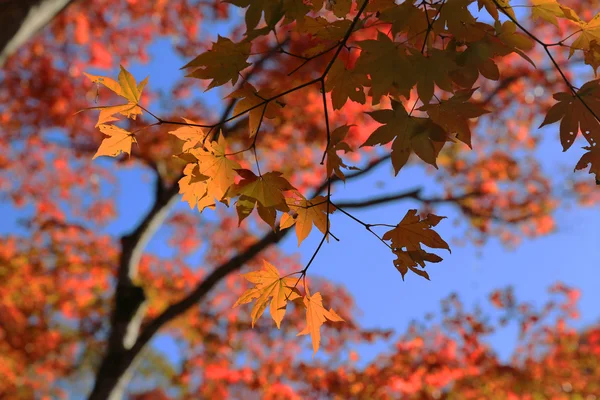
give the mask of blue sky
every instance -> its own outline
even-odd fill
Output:
[[[332,241],[321,250],[309,273],[325,277],[346,286],[362,312],[359,319],[365,328],[393,328],[400,332],[404,331],[412,319],[422,319],[426,313],[439,311],[440,300],[452,292],[457,292],[467,306],[479,305],[485,310],[491,310],[486,297],[492,290],[510,285],[514,286],[517,297],[539,305],[547,299],[547,288],[558,280],[582,290],[580,304],[581,318],[575,325],[581,327],[598,321],[600,298],[598,287],[600,280],[600,215],[598,207],[586,209],[562,207],[556,210],[557,233],[537,239],[525,239],[518,248],[511,250],[504,247],[496,240],[491,240],[483,247],[451,245],[453,254],[438,250],[444,261],[428,267],[431,282],[409,274],[404,282],[392,263],[393,255],[362,227],[338,212],[332,218],[332,229],[341,242]],[[120,189],[116,199],[120,211],[118,221],[106,228],[114,235],[129,231],[150,206],[152,188],[137,169],[118,171]],[[384,181],[387,187],[395,187],[400,178],[404,188],[420,187],[428,178],[418,168],[406,168],[397,179],[392,177],[388,163],[360,180],[347,185],[338,195],[340,199],[361,199],[367,194],[382,193],[376,186],[376,181]],[[149,87],[169,89],[171,82],[168,78],[186,62],[173,53],[168,40],[159,40],[152,48],[153,61],[148,65],[132,65],[130,69],[136,78],[150,75]],[[574,165],[579,155],[577,151],[562,153],[556,125],[542,130],[544,141],[539,153],[545,164],[562,181],[568,178],[572,170],[558,167]],[[399,221],[409,208],[419,206],[416,202],[407,201],[354,212],[358,217],[367,222],[382,222]],[[295,235],[288,236],[281,246],[288,252],[300,252],[304,262],[309,260],[321,236],[314,231],[298,251]],[[439,207],[437,214],[449,216],[435,229],[446,239],[461,237],[461,231],[450,222],[458,215],[452,207]],[[516,328],[509,328],[490,339],[496,350],[504,357],[511,353],[517,337]],[[0,235],[17,230],[16,218],[20,216],[7,203],[0,203]],[[386,348],[380,345],[361,348],[359,353],[365,361]],[[150,251],[163,254],[171,251],[160,239],[160,234],[150,244]],[[173,349],[165,338],[156,342],[161,350],[168,353]],[[219,104],[216,94],[197,92],[206,99]],[[203,29],[214,37],[228,28]],[[176,206],[186,208],[186,203]]]

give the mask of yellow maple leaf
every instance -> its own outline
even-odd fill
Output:
[[[580,21],[577,22],[581,30],[581,32],[576,39],[571,45],[569,57],[573,55],[576,49],[584,50],[585,51],[590,49],[592,42],[600,42],[600,14],[597,14],[593,19],[588,22]]]
[[[299,246],[312,230],[313,225],[324,234],[327,232],[327,222],[328,216],[327,211],[332,214],[336,208],[331,204],[327,205],[327,198],[323,196],[318,196],[310,200],[304,198],[296,200],[288,204],[289,208],[297,215],[293,217],[286,213],[280,222],[280,228],[283,229],[290,227],[295,224],[295,229]]]
[[[214,198],[208,196],[207,180],[210,178],[199,173],[199,167],[197,163],[190,163],[185,166],[183,173],[185,175],[178,181],[179,187],[179,193],[183,195],[182,200],[187,202],[193,210],[196,206],[201,213],[206,208],[214,209],[215,205]]]
[[[193,156],[198,160],[199,170],[201,174],[210,177],[207,181],[208,188],[208,195],[220,201],[222,201],[228,188],[234,183],[237,174],[236,170],[242,168],[237,161],[227,158],[226,153],[227,144],[222,133],[217,141],[213,141],[205,144],[204,148],[197,148],[190,151]]]
[[[207,208],[214,208],[216,201],[221,201],[228,205],[228,199],[225,194],[230,186],[235,182],[236,170],[241,167],[237,161],[229,159],[226,155],[226,143],[224,138],[221,134],[218,141],[206,143],[203,148],[192,148],[187,154],[196,161],[187,165],[184,170],[184,176],[179,180],[180,191],[183,195],[183,200],[188,202],[191,208],[197,206],[200,212]],[[184,145],[184,149],[202,139],[200,133],[194,133],[194,129],[177,132],[178,137],[189,138]]]
[[[328,310],[323,307],[321,294],[318,292],[311,296],[307,287],[306,290],[306,296],[302,299],[306,308],[306,319],[307,323],[306,328],[297,334],[297,336],[310,334],[313,348],[315,355],[320,346],[320,328],[326,320],[340,322],[345,320],[337,314],[333,309]]]
[[[251,311],[252,327],[263,313],[270,301],[270,313],[278,329],[285,315],[287,302],[292,301],[300,297],[294,286],[298,280],[290,277],[281,277],[277,269],[265,260],[263,260],[263,266],[261,270],[248,273],[243,275],[246,279],[256,286],[247,290],[241,295],[233,306],[234,308],[242,304],[246,304],[257,299]]]
[[[102,124],[119,120],[114,114],[120,114],[132,119],[136,119],[136,116],[142,114],[142,110],[138,105],[142,92],[148,81],[148,76],[137,85],[135,79],[123,66],[120,66],[121,70],[118,76],[118,82],[108,77],[100,76],[84,73],[93,83],[101,84],[116,94],[128,100],[128,103],[111,106],[100,106],[87,108],[80,111],[98,109],[100,112],[96,127]]]
[[[206,137],[206,135],[202,128],[197,126],[185,125],[175,130],[167,132],[184,141],[184,143],[182,147],[182,151],[185,152],[196,146],[197,144],[202,142]],[[186,123],[194,125],[198,125],[197,123],[189,119],[183,118]]]
[[[130,155],[131,151],[132,143],[137,143],[135,137],[132,133],[113,125],[105,125],[103,124],[99,126],[100,131],[109,137],[103,139],[101,144],[93,158],[94,159],[100,156],[106,156],[115,157],[123,152]]]

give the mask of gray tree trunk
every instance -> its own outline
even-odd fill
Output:
[[[17,49],[25,43],[36,33],[48,23],[73,0],[0,0],[0,67],[2,67],[9,56],[13,54]]]

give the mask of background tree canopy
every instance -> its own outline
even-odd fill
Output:
[[[585,327],[574,328],[581,290],[555,280],[566,278],[586,289],[598,284],[591,247],[597,245],[600,162],[600,82],[594,79],[600,60],[600,3],[562,0],[441,0],[437,1],[349,0],[206,1],[174,0],[147,2],[132,0],[55,1],[5,2],[2,12],[0,106],[0,174],[2,226],[0,256],[0,395],[7,398],[174,399],[217,398],[516,398],[520,396],[593,399],[600,394],[600,330],[596,308],[583,306]],[[519,300],[511,287],[491,290],[472,307],[461,300],[477,280],[459,261],[533,245],[532,238],[559,237],[539,252],[565,256],[545,261],[544,254],[520,256],[520,269],[505,264],[486,274],[511,275],[511,282],[487,277],[486,286],[521,282],[535,301]],[[584,233],[561,231],[561,216],[572,218],[593,205],[592,217],[566,228]],[[491,342],[512,331],[514,352],[500,351]],[[353,295],[366,315],[378,315],[386,324],[364,324]],[[547,300],[540,300],[539,285],[548,286]],[[442,306],[438,314],[429,306],[440,298]]]

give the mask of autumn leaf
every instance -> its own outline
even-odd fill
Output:
[[[120,72],[118,76],[119,84],[121,88],[121,96],[133,103],[139,103],[141,96],[142,92],[148,81],[148,77],[145,78],[138,86],[133,75],[122,66],[120,66]]]
[[[184,194],[184,201],[188,202],[191,208],[197,207],[201,213],[206,207],[214,208],[215,201],[220,201],[228,205],[228,199],[225,194],[230,186],[234,184],[235,178],[237,175],[236,171],[240,166],[238,162],[229,158],[226,154],[227,145],[222,133],[217,141],[213,141],[205,144],[203,148],[193,148],[189,150],[189,154],[197,160],[195,163],[188,164],[184,170],[184,175],[179,182],[180,192]],[[194,142],[199,138],[192,133],[190,142]],[[181,137],[186,137],[188,131],[180,132]]]
[[[530,63],[535,68],[535,64],[531,58],[523,51],[530,51],[534,46],[535,42],[528,36],[517,31],[517,25],[511,21],[506,21],[502,24],[497,20],[494,26],[496,30],[496,36],[507,48],[508,52],[514,52]]]
[[[186,165],[183,172],[183,177],[178,181],[179,189],[179,193],[182,194],[182,200],[188,202],[191,209],[197,207],[201,213],[206,208],[215,208],[215,203],[214,198],[208,196],[207,180],[211,178],[201,174],[197,163],[191,163]]]
[[[445,51],[434,49],[430,49],[428,56],[423,56],[419,51],[412,51],[409,60],[414,67],[414,77],[416,78],[417,90],[419,97],[424,104],[428,104],[434,94],[434,89],[435,85],[447,92],[454,92],[452,82],[450,79],[450,73],[457,68],[455,62],[452,58],[454,56]]]
[[[327,310],[324,307],[322,303],[322,295],[318,292],[311,296],[307,288],[303,301],[306,308],[306,319],[307,323],[306,328],[297,334],[297,336],[310,334],[313,348],[315,355],[320,346],[320,328],[326,320],[340,322],[344,321],[333,309]]]
[[[100,156],[106,156],[115,157],[123,152],[129,155],[131,154],[132,143],[137,143],[135,137],[132,133],[113,125],[104,125],[99,125],[100,131],[108,137],[103,139],[102,143],[93,157],[94,159]]]
[[[280,228],[285,229],[295,224],[295,228],[299,246],[312,230],[313,225],[319,229],[324,235],[327,231],[328,212],[330,214],[335,211],[335,207],[331,204],[327,205],[327,198],[323,196],[318,196],[310,200],[303,198],[288,203],[289,208],[296,215],[291,218],[289,216],[281,219]]]
[[[398,102],[392,101],[392,109],[378,110],[368,113],[373,119],[383,125],[375,130],[361,147],[385,144],[393,140],[392,149],[392,161],[396,174],[407,162],[412,150],[424,161],[437,168],[436,158],[444,143],[448,138],[443,128],[428,118],[413,117],[408,115],[403,105]]]
[[[441,4],[435,6],[439,13],[439,17],[433,23],[434,30],[439,34],[443,34],[449,32],[454,36],[457,41],[464,42],[474,42],[482,39],[485,35],[485,30],[481,28],[486,25],[478,22],[468,9],[469,5],[475,0],[449,0]]]
[[[531,17],[533,21],[534,21],[540,18],[558,27],[558,22],[557,17],[564,18],[565,16],[564,12],[560,4],[555,0],[531,0],[532,12]]]
[[[100,76],[84,73],[93,83],[101,84],[118,95],[128,100],[129,103],[111,106],[99,106],[87,108],[83,110],[91,110],[98,109],[100,112],[96,127],[100,125],[119,120],[114,114],[120,114],[132,119],[136,119],[136,116],[142,114],[142,110],[138,105],[142,92],[148,81],[149,77],[147,77],[139,84],[137,84],[134,77],[122,66],[120,66],[121,70],[118,76],[118,82],[108,77]]]
[[[593,41],[600,42],[600,14],[597,14],[593,19],[588,22],[580,21],[576,22],[581,30],[577,37],[571,45],[569,57],[573,55],[576,49],[584,50],[589,50]]]
[[[575,170],[579,170],[584,169],[590,164],[589,174],[595,174],[596,178],[596,184],[600,184],[600,149],[598,146],[592,147],[587,146],[583,148],[588,150],[581,158],[576,165]]]
[[[103,85],[118,95],[126,99],[135,105],[139,102],[142,92],[148,81],[149,77],[147,77],[139,84],[137,84],[132,74],[121,65],[118,77],[118,82],[110,78],[106,77],[89,74],[84,72],[84,75],[90,79],[94,83]]]
[[[436,104],[427,104],[418,109],[427,112],[432,121],[438,124],[449,134],[456,133],[459,140],[471,147],[471,132],[469,120],[490,112],[481,106],[469,101],[476,88],[469,90],[465,90],[457,91],[453,97]]]
[[[167,132],[184,141],[181,151],[185,152],[193,148],[206,139],[206,134],[201,127],[192,125],[199,125],[197,123],[189,119],[183,118],[186,123],[191,125],[186,125],[182,126],[175,130]]]
[[[326,153],[326,162],[327,176],[330,176],[334,173],[339,178],[345,181],[345,176],[341,169],[360,170],[353,166],[349,166],[345,164],[337,153],[339,151],[346,153],[354,151],[344,140],[350,128],[348,125],[342,125],[331,132],[330,143]]]
[[[475,83],[481,74],[486,79],[497,81],[500,77],[500,71],[494,60],[495,55],[507,52],[503,49],[504,45],[500,46],[501,42],[493,37],[489,36],[484,40],[467,44],[467,48],[463,52],[458,54],[456,58],[456,64],[459,67],[451,72],[451,76],[454,81],[461,86],[467,88],[471,88]],[[456,47],[456,43],[452,42],[448,48]]]
[[[496,20],[500,19],[499,18],[499,14],[498,7],[494,1],[495,0],[478,0],[478,9],[480,10],[484,7],[489,14]],[[514,18],[515,18],[514,10],[512,8],[509,4],[509,0],[496,0],[501,9],[509,15]]]
[[[292,301],[300,297],[295,287],[297,279],[290,277],[281,277],[277,269],[265,260],[263,260],[263,266],[261,270],[244,274],[243,275],[247,280],[255,285],[253,288],[247,290],[241,295],[233,306],[234,308],[240,305],[249,303],[255,299],[257,299],[251,311],[252,328],[261,316],[269,303],[270,301],[270,313],[272,318],[275,322],[278,329],[285,315],[287,302]]]
[[[272,94],[270,90],[264,89],[258,92],[252,85],[247,83],[226,97],[239,99],[234,106],[234,115],[240,115],[248,110],[249,120],[250,137],[253,137],[257,132],[261,124],[263,118],[273,119],[277,116],[277,112],[282,106],[275,101],[271,101],[267,102],[265,99],[269,98]]]
[[[218,36],[217,42],[213,43],[212,48],[206,52],[199,55],[181,69],[194,68],[194,70],[186,76],[201,79],[212,79],[206,90],[223,85],[230,81],[233,85],[237,83],[241,71],[251,65],[247,60],[250,54],[251,48],[251,42],[246,42],[234,43],[230,39]]]
[[[433,15],[429,15],[434,10],[429,10],[427,16],[421,7],[417,7],[412,1],[404,1],[402,3],[386,9],[380,13],[380,20],[392,23],[392,33],[396,35],[401,32],[407,33],[408,38],[414,37],[423,36],[427,30],[428,26],[427,18],[433,17]]]
[[[332,22],[323,17],[317,17],[315,18],[306,16],[302,19],[298,20],[298,32],[308,34],[316,38],[331,41],[337,41],[343,38],[350,26],[351,21],[345,19]]]
[[[383,33],[379,32],[376,40],[366,40],[358,42],[362,50],[354,69],[355,73],[369,74],[370,78],[371,93],[373,104],[378,104],[380,97],[387,94],[391,91],[396,91],[407,98],[410,96],[410,90],[416,82],[414,75],[414,67],[409,58],[407,52],[407,48],[403,45],[392,41],[388,36]]]
[[[568,150],[574,142],[579,132],[581,132],[590,145],[593,146],[600,141],[600,123],[592,113],[588,109],[583,102],[598,116],[600,116],[600,80],[595,80],[585,83],[577,92],[579,98],[568,92],[561,92],[554,94],[553,98],[559,102],[551,107],[539,128],[560,121],[560,139],[564,151]]]
[[[359,74],[355,74],[353,70],[347,69],[342,61],[337,58],[327,76],[325,87],[326,91],[331,93],[332,104],[334,109],[341,109],[348,99],[361,104],[365,104],[366,97],[362,86],[367,83],[366,76]]]
[[[436,226],[444,217],[440,217],[430,213],[426,218],[422,219],[417,215],[417,210],[410,209],[400,223],[394,228],[386,232],[382,238],[391,241],[392,252],[398,257],[394,262],[396,267],[401,273],[403,279],[409,269],[419,275],[429,279],[428,274],[422,270],[416,268],[417,264],[425,268],[425,261],[434,262],[438,262],[442,260],[439,256],[429,253],[422,249],[421,244],[431,248],[438,248],[450,250],[449,245],[431,228]]]
[[[263,14],[264,14],[264,20],[269,28],[273,28],[284,15],[284,9],[282,1],[274,0],[226,0],[226,2],[242,8],[246,8],[245,17],[246,26],[248,31],[252,31],[258,24]],[[307,6],[306,11],[309,10]]]
[[[275,222],[273,216],[276,211],[288,212],[289,208],[283,195],[285,191],[295,190],[295,188],[284,178],[280,172],[270,172],[257,176],[252,171],[244,169],[236,169],[237,174],[243,178],[239,183],[231,185],[223,196],[225,198],[231,198],[240,197],[236,203],[240,224],[251,212],[256,205],[258,207],[259,215],[268,224],[273,227]]]

